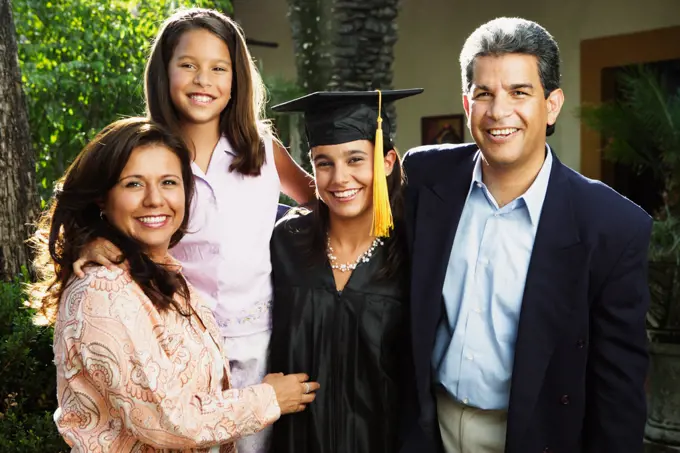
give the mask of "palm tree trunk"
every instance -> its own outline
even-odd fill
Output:
[[[332,26],[333,21],[331,0],[289,0],[289,16],[295,54],[298,79],[299,85],[307,92],[326,90],[329,81],[332,62],[330,53]]]
[[[0,280],[10,280],[20,272],[23,266],[29,267],[30,254],[25,242],[31,231],[29,224],[34,220],[38,210],[37,193],[35,182],[35,163],[30,140],[28,120],[25,101],[21,86],[21,80],[17,54],[16,34],[12,16],[10,0],[0,0]]]
[[[289,0],[289,16],[294,44],[299,85],[307,92],[326,90],[348,91],[352,90],[392,89],[393,79],[394,46],[398,37],[396,20],[398,16],[400,0]],[[396,132],[396,112],[393,104],[384,108],[392,126],[392,133]]]
[[[394,48],[398,37],[396,20],[398,16],[399,0],[353,0],[351,1],[337,1],[335,8],[334,19],[337,23],[333,44],[334,62],[329,89],[336,90],[366,90],[379,89],[384,90],[393,88],[393,76]],[[394,105],[387,105],[385,111],[390,120],[392,133],[396,133],[396,111]]]

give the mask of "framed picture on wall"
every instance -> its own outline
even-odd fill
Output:
[[[427,145],[447,143],[455,144],[464,142],[465,118],[463,114],[453,114],[449,115],[421,117],[421,125],[422,145]]]

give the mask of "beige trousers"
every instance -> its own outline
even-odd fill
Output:
[[[507,411],[501,410],[483,410],[464,405],[458,402],[442,389],[438,389],[436,393],[438,420],[443,443],[446,453],[504,453],[507,421]]]

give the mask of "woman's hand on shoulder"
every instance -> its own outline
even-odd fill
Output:
[[[73,264],[73,272],[79,279],[85,276],[83,269],[88,263],[92,263],[100,265],[112,271],[116,266],[127,271],[128,265],[126,261],[118,263],[122,258],[120,250],[111,242],[103,238],[96,238],[85,246],[78,259]]]
[[[282,415],[303,411],[309,403],[313,402],[315,398],[315,393],[321,386],[316,382],[308,382],[309,376],[303,373],[284,375],[281,373],[273,373],[265,376],[262,382],[273,386],[280,409]]]

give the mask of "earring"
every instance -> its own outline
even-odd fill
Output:
[[[101,220],[105,220],[105,215],[103,210],[100,210],[100,218]]]

